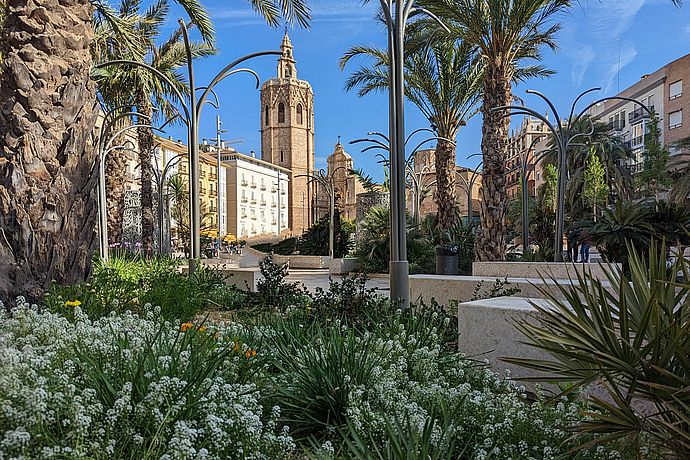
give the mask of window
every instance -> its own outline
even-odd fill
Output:
[[[670,84],[669,89],[669,99],[671,100],[679,97],[682,96],[682,80],[680,80]]]
[[[669,129],[673,129],[682,126],[682,109],[677,111],[669,113]]]
[[[284,161],[284,152],[282,151],[280,151],[280,162],[283,163]]]
[[[297,109],[297,123],[300,125],[304,124],[303,123],[303,110],[301,104],[298,104]]]
[[[265,107],[265,125],[269,125],[270,123],[269,109],[268,105],[266,106]]]
[[[278,106],[278,122],[280,123],[284,123],[285,121],[285,106],[283,102],[280,102]]]

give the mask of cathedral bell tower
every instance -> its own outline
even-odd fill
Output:
[[[314,172],[314,125],[313,92],[309,82],[297,79],[297,70],[293,52],[293,46],[286,30],[281,46],[282,54],[278,61],[276,78],[264,82],[261,89],[261,126],[262,160],[289,169],[292,173],[288,195],[288,204],[289,210],[288,225],[294,235],[299,235],[315,221],[313,212],[315,197],[313,187],[308,178],[298,176]]]

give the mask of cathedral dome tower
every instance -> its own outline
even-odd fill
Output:
[[[298,176],[312,173],[314,169],[314,98],[313,91],[309,83],[297,78],[297,68],[293,53],[293,46],[286,30],[281,46],[282,54],[278,60],[277,77],[264,82],[261,89],[261,139],[263,160],[293,171],[288,193],[289,227],[294,234],[300,234],[313,223],[314,196],[313,187],[307,178]]]

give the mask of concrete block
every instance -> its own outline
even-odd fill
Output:
[[[331,275],[343,275],[355,271],[357,268],[357,258],[341,258],[339,259],[333,259],[329,260],[329,270]]]
[[[543,299],[530,299],[519,297],[503,297],[459,304],[457,312],[458,318],[458,350],[468,356],[482,360],[487,359],[492,370],[504,374],[507,369],[513,378],[539,376],[538,372],[501,361],[501,358],[509,358],[551,359],[547,353],[522,343],[524,338],[514,325],[515,321],[528,321],[534,323],[538,323],[539,314],[529,301],[547,307],[551,304]]]
[[[312,269],[316,270],[323,269],[328,269],[330,258],[327,256],[312,256],[296,255],[284,256],[276,254],[273,254],[273,261],[277,264],[281,265],[287,263],[289,264],[289,268],[300,269]]]
[[[577,280],[577,273],[590,272],[595,279],[601,280],[605,279],[604,269],[607,265],[603,266],[597,263],[577,264],[562,262],[558,263],[554,262],[473,262],[472,276],[496,278],[531,278],[538,279],[542,277],[564,280],[572,279]],[[621,269],[620,264],[612,264],[611,269],[614,265]]]

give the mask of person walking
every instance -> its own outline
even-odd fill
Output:
[[[580,262],[585,263],[589,263],[590,249],[592,242],[590,232],[586,229],[582,229],[579,236],[580,248]]]

